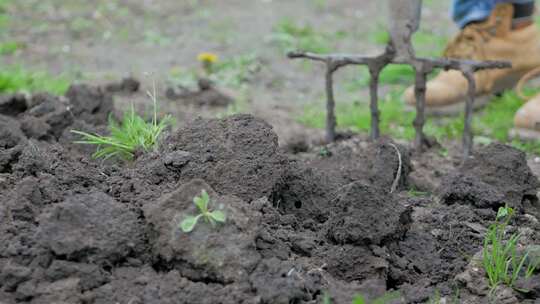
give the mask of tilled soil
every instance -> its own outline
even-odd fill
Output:
[[[536,194],[540,183],[527,165],[525,154],[508,146],[494,144],[482,148],[461,167],[429,150],[420,156],[390,139],[369,142],[356,136],[328,146],[310,147],[301,154],[288,154],[278,146],[278,137],[267,122],[249,115],[236,115],[221,119],[196,119],[164,135],[157,151],[137,157],[132,163],[92,160],[91,148],[73,144],[72,129],[102,133],[112,105],[111,90],[80,85],[72,87],[64,97],[40,94],[29,97],[20,95],[0,97],[0,303],[317,303],[321,303],[324,294],[330,295],[333,303],[349,303],[357,293],[372,299],[393,290],[399,291],[400,298],[391,303],[426,303],[437,294],[450,300],[458,292],[462,303],[533,303],[540,294],[538,275],[521,284],[531,291],[521,292],[500,286],[490,297],[485,276],[474,257],[481,250],[485,229],[495,218],[497,208],[508,204],[518,211],[510,230],[522,232],[521,245],[528,246],[540,242],[539,205]],[[211,209],[221,209],[227,216],[226,223],[214,227],[202,221],[188,234],[178,229],[182,218],[198,213],[191,199],[203,189],[211,195]],[[418,197],[408,190],[421,188],[429,193]]]

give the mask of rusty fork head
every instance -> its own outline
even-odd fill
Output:
[[[388,30],[391,38],[383,54],[376,56],[366,56],[355,54],[317,54],[300,51],[290,52],[287,56],[292,59],[300,58],[322,62],[326,64],[325,82],[327,101],[326,134],[327,141],[334,141],[336,133],[335,101],[333,87],[333,74],[341,68],[348,65],[363,65],[368,66],[371,78],[370,85],[371,138],[374,140],[380,137],[379,124],[378,93],[379,75],[383,68],[389,64],[407,64],[412,66],[415,70],[416,117],[413,123],[416,133],[414,144],[415,150],[421,152],[427,140],[423,132],[425,121],[425,114],[424,116],[427,75],[435,69],[454,70],[460,70],[467,80],[469,85],[464,113],[463,150],[463,161],[471,155],[473,142],[472,123],[473,106],[476,92],[476,86],[474,76],[474,72],[485,69],[498,69],[511,67],[511,63],[502,61],[478,61],[441,58],[422,58],[416,56],[411,40],[413,34],[418,30],[420,23],[422,0],[387,0],[389,11],[389,25]]]

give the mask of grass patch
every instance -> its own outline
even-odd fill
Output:
[[[427,57],[434,57],[441,56],[445,47],[448,42],[448,38],[432,32],[425,29],[421,29],[413,34],[412,41],[414,47],[418,56]],[[375,30],[371,32],[369,36],[369,40],[373,43],[383,46],[388,44],[391,38],[390,35],[386,29],[386,25],[378,25]]]
[[[253,75],[257,73],[260,69],[261,65],[256,54],[245,54],[227,58],[222,60],[218,60],[214,63],[212,63],[211,73],[203,75],[213,81],[218,85],[237,89],[242,87],[249,82]],[[168,80],[169,83],[174,86],[180,86],[188,88],[193,88],[197,86],[197,82],[201,73],[197,68],[184,69],[177,67],[170,70]]]
[[[44,72],[29,71],[19,66],[11,65],[6,65],[0,62],[0,94],[7,93],[31,93],[41,91],[48,92],[57,95],[63,95],[69,87],[70,83],[65,77],[54,77]],[[9,20],[8,7],[14,1],[10,0],[0,0],[0,55],[10,55],[25,46],[23,44],[12,40],[7,32]]]
[[[390,40],[390,35],[386,28],[386,25],[378,24],[375,30],[370,33],[369,36],[369,40],[373,43],[379,45],[387,45]]]
[[[380,103],[379,107],[381,115],[381,122],[380,127],[382,133],[391,135],[398,138],[410,139],[414,138],[414,130],[412,127],[412,122],[414,118],[414,113],[404,111],[402,103],[398,99],[399,94],[397,92],[388,94]],[[370,128],[370,117],[369,106],[364,103],[357,103],[337,103],[336,108],[336,112],[338,127],[350,129],[357,132],[368,132]],[[316,107],[311,105],[306,107],[304,112],[298,119],[299,122],[310,127],[323,129],[325,126],[325,118],[326,114],[324,106],[321,105]]]
[[[23,44],[19,43],[15,41],[8,41],[6,42],[0,43],[0,55],[10,55],[14,53],[23,47]]]
[[[390,64],[384,68],[381,72],[379,76],[379,84],[383,85],[384,84],[394,85],[401,84],[403,85],[413,83],[415,78],[415,74],[414,70],[411,66],[407,65],[399,64]],[[370,76],[369,71],[365,68],[360,68],[359,71],[358,76],[345,84],[345,87],[348,91],[353,92],[357,91],[359,88],[368,86],[370,82]]]
[[[0,72],[0,93],[7,93],[26,92],[30,93],[39,91],[43,91],[58,95],[63,95],[69,87],[70,83],[65,77],[53,77],[44,72],[31,72],[19,67],[4,67]]]
[[[540,154],[540,142],[525,142],[509,139],[509,132],[513,126],[513,118],[517,109],[524,103],[513,91],[509,91],[496,98],[481,111],[475,113],[473,117],[473,129],[477,139],[480,142],[498,141],[508,143],[529,153]],[[403,89],[395,89],[386,95],[379,103],[381,119],[380,129],[383,134],[387,134],[400,139],[413,140],[415,133],[412,123],[415,116],[415,112],[407,112],[401,100]],[[365,102],[349,102],[344,103],[337,101],[336,112],[338,127],[358,132],[368,132],[370,128],[370,116],[369,105]],[[449,117],[428,118],[424,129],[426,134],[434,137],[440,141],[451,139],[459,139],[463,133],[463,114],[457,116]],[[316,105],[309,105],[304,108],[304,112],[297,118],[299,122],[309,127],[324,129],[326,112],[323,103]]]
[[[284,52],[296,50],[300,50],[317,53],[329,53],[337,41],[344,38],[347,34],[343,31],[329,32],[324,32],[316,30],[311,24],[300,24],[288,18],[284,18],[275,25],[271,34],[265,38],[267,41],[276,45]]]
[[[449,39],[448,38],[424,29],[421,29],[413,35],[412,41],[418,56],[427,57],[437,57],[441,56]]]
[[[132,106],[131,111],[125,112],[121,122],[117,122],[110,117],[108,129],[109,128],[110,136],[105,136],[74,130],[72,132],[83,137],[74,143],[93,145],[97,146],[97,150],[93,155],[94,158],[100,158],[107,159],[112,157],[116,157],[125,160],[132,160],[137,151],[148,152],[156,148],[160,136],[165,129],[172,124],[172,116],[167,116],[158,122],[157,115],[157,101],[155,93],[149,95],[153,101],[154,106],[153,117],[149,123],[142,117],[136,114]]]
[[[484,240],[482,255],[482,264],[486,272],[489,281],[489,285],[492,291],[500,284],[505,284],[510,287],[513,287],[517,279],[523,274],[527,279],[531,276],[538,265],[533,264],[525,265],[528,254],[526,253],[522,256],[517,253],[517,245],[521,235],[517,233],[511,235],[509,239],[505,241],[505,230],[509,223],[514,212],[513,208],[505,207],[500,207],[497,214],[496,222],[489,227]]]
[[[384,294],[384,295],[369,302],[369,304],[384,304],[389,303],[394,300],[399,299],[401,295],[398,291],[394,291],[392,292],[388,292]],[[364,296],[360,295],[357,295],[353,300],[352,304],[368,304],[368,303]]]

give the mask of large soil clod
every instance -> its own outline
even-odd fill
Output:
[[[52,251],[55,256],[59,256],[70,261],[83,262],[90,262],[103,265],[114,264],[125,259],[130,255],[136,254],[143,247],[142,230],[135,213],[106,194],[98,192],[93,192],[88,194],[71,196],[64,202],[56,204],[44,211],[38,219],[39,227],[36,236],[39,243],[48,250]]]
[[[331,210],[331,216],[327,223],[328,235],[329,240],[341,244],[372,245],[382,245],[388,241],[400,239],[407,230],[411,222],[410,215],[411,210],[401,205],[391,198],[392,196],[379,190],[378,188],[367,186],[359,182],[354,182],[339,189]]]
[[[259,224],[258,217],[248,204],[237,198],[229,196],[217,196],[211,187],[202,180],[194,180],[163,196],[156,202],[148,202],[144,207],[144,214],[148,224],[152,227],[150,240],[156,260],[161,260],[160,267],[176,269],[184,276],[194,281],[216,282],[224,284],[245,280],[260,260],[260,256],[255,249],[255,234],[256,228]],[[186,233],[179,229],[180,222],[189,215],[196,215],[200,212],[193,203],[193,197],[199,195],[203,189],[210,194],[210,209],[215,210],[222,210],[226,216],[226,223],[214,226],[201,219],[192,232]]]
[[[165,141],[163,154],[170,157],[172,152],[183,151],[190,153],[190,160],[181,167],[179,174],[180,180],[187,181],[198,177],[209,183],[218,193],[235,195],[248,202],[270,194],[282,177],[285,167],[285,158],[279,153],[277,137],[269,124],[250,115],[234,115],[224,119],[213,119],[209,120],[197,119],[187,124],[174,133]],[[168,158],[163,163],[171,168],[176,164]]]
[[[491,208],[495,210],[500,206],[508,205],[522,211],[528,211],[536,214],[540,211],[538,203],[537,192],[540,187],[540,183],[527,164],[525,154],[517,149],[501,144],[492,144],[476,152],[473,158],[467,160],[459,171],[448,176],[441,185],[439,192],[442,202],[447,204],[460,203],[468,203],[480,208]]]

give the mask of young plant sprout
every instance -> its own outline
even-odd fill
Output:
[[[538,265],[532,263],[525,265],[528,256],[528,252],[521,256],[517,253],[517,247],[519,239],[521,235],[517,233],[513,234],[507,241],[504,242],[505,230],[514,212],[513,208],[505,206],[499,208],[497,215],[496,222],[489,227],[484,240],[484,244],[482,252],[483,258],[483,266],[486,272],[489,281],[489,285],[493,291],[500,283],[505,284],[510,287],[513,287],[520,274],[523,272],[526,278],[531,276]]]
[[[129,111],[124,113],[123,119],[118,123],[114,119],[110,118],[108,128],[111,135],[105,136],[74,130],[70,132],[83,136],[82,139],[74,143],[93,145],[97,145],[97,149],[93,156],[95,158],[102,158],[107,159],[113,157],[118,157],[125,160],[132,160],[137,150],[141,150],[147,152],[155,148],[158,142],[159,137],[166,128],[172,124],[173,120],[169,114],[158,122],[157,117],[157,100],[155,86],[154,87],[153,93],[148,92],[149,97],[153,100],[153,119],[149,122],[144,119],[135,113],[133,105]]]
[[[226,221],[226,217],[225,213],[219,210],[210,211],[208,207],[210,200],[208,193],[204,190],[201,191],[201,196],[195,196],[193,199],[194,204],[196,205],[200,212],[197,216],[188,216],[180,223],[180,227],[184,233],[188,233],[192,231],[201,217],[207,222],[211,224],[214,227],[218,222],[223,223]]]

